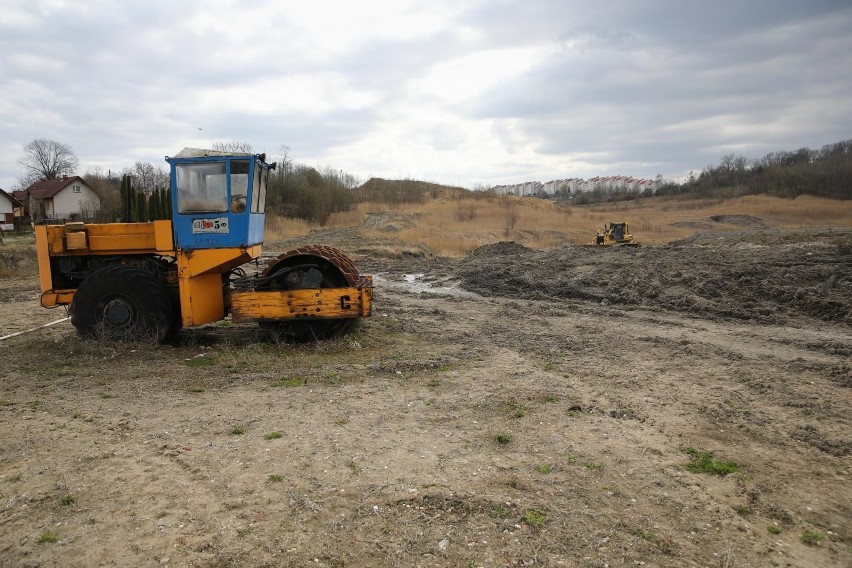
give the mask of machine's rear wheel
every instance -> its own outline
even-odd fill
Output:
[[[270,263],[263,273],[257,286],[257,290],[291,290],[321,288],[334,288],[355,286],[359,278],[358,272],[351,260],[338,250],[331,247],[318,245],[308,245],[285,253]],[[335,319],[299,319],[280,322],[260,322],[261,327],[267,329],[275,339],[287,342],[304,342],[325,340],[340,336],[353,326],[357,318],[337,318]]]
[[[113,340],[161,341],[168,335],[173,326],[174,311],[172,299],[164,283],[149,271],[117,264],[94,272],[85,278],[76,291],[70,309],[72,323],[82,336]]]

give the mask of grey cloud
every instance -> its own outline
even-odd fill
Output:
[[[608,173],[603,169],[620,167],[629,175],[678,174],[715,162],[721,154],[734,150],[756,157],[770,151],[823,144],[848,138],[852,127],[852,76],[852,10],[846,1],[800,2],[777,0],[768,7],[755,2],[729,1],[695,4],[672,0],[589,2],[551,0],[459,2],[456,19],[428,36],[366,38],[341,55],[303,49],[304,30],[295,28],[285,11],[265,20],[262,2],[232,2],[217,9],[160,1],[111,4],[78,3],[33,20],[33,26],[0,26],[0,73],[6,87],[0,107],[0,123],[6,148],[19,148],[35,137],[54,138],[72,146],[83,163],[157,162],[187,139],[240,139],[272,152],[285,143],[298,155],[322,157],[328,150],[356,142],[392,120],[418,114],[424,104],[456,117],[459,124],[487,121],[510,162],[490,165],[467,160],[469,180],[537,178],[542,165],[560,159],[590,163],[588,175]],[[253,84],[262,76],[307,76],[316,72],[342,77],[342,88],[369,94],[373,101],[369,108],[292,113],[285,110],[273,115],[245,100],[245,109],[204,116],[194,103],[200,96],[235,86]],[[426,76],[434,65],[481,50],[533,46],[547,54],[536,66],[469,102],[452,105],[409,91],[413,80]],[[220,40],[215,30],[200,35],[187,24],[200,8],[237,26],[257,26],[258,32],[243,46]],[[412,147],[430,147],[437,155],[464,146],[466,134],[440,123],[411,134]],[[0,158],[0,186],[9,185],[17,175],[16,156]],[[388,171],[411,170],[410,164],[387,164]],[[477,31],[479,36],[459,35],[464,25]],[[446,166],[458,178],[459,164]],[[530,148],[541,160],[529,159]]]
[[[605,41],[618,35],[618,16],[604,37],[577,35],[571,49],[558,50],[525,76],[494,89],[464,110],[479,118],[519,119],[529,141],[543,154],[565,155],[588,152],[603,152],[614,161],[653,164],[667,172],[676,172],[690,163],[694,169],[719,158],[708,153],[727,146],[771,150],[802,143],[785,137],[767,145],[764,126],[783,119],[814,95],[815,87],[837,98],[834,105],[842,105],[843,94],[852,91],[850,76],[837,70],[850,68],[852,11],[844,10],[830,18],[821,17],[819,8],[832,8],[831,2],[820,4],[812,11],[793,12],[793,4],[780,2],[777,10],[765,15],[738,5],[705,7],[696,34],[683,33],[654,36],[648,31],[667,31],[667,27],[647,25],[640,40],[625,32],[619,41]],[[852,121],[835,112],[842,123],[814,142],[815,146],[846,137]],[[739,115],[754,130],[735,136],[722,135],[728,120]],[[798,131],[806,139],[812,117],[789,116],[788,120],[805,120]],[[717,27],[726,16],[735,20],[722,31]],[[744,31],[760,19],[760,33]],[[699,32],[713,27],[720,31],[713,36]],[[634,27],[642,22],[641,13],[635,13]],[[705,43],[700,49],[694,43],[696,35]],[[812,105],[824,104],[824,100],[814,98]],[[563,14],[567,21],[570,8],[566,7]],[[700,132],[689,123],[701,124]],[[585,14],[593,22],[596,15]]]

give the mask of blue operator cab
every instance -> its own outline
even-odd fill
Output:
[[[230,248],[243,248],[262,244],[264,236],[265,203],[268,174],[276,165],[266,163],[264,154],[241,153],[191,148],[185,148],[175,156],[164,158],[170,165],[172,214],[173,230],[176,247],[186,250]]]

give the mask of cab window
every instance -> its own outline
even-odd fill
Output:
[[[232,213],[241,213],[245,211],[247,207],[247,196],[249,177],[249,161],[245,160],[231,160],[230,165],[231,198],[230,207]]]
[[[268,174],[268,170],[262,166],[260,162],[256,162],[254,170],[252,201],[252,205],[251,209],[252,213],[264,213],[265,208],[266,190]]]
[[[260,165],[260,163],[256,163],[254,170],[253,186],[251,210],[252,213],[259,213],[260,193],[260,182],[261,170],[263,169]]]
[[[221,212],[228,211],[226,166],[225,162],[208,162],[202,163],[180,164],[176,166],[176,188],[178,195],[178,213]]]

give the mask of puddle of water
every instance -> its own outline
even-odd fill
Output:
[[[458,282],[446,280],[439,283],[423,280],[425,275],[421,273],[403,275],[402,280],[386,278],[387,273],[374,274],[374,283],[393,288],[401,289],[415,294],[424,293],[428,293],[458,297],[465,297],[469,298],[480,297],[476,294],[459,288]]]

